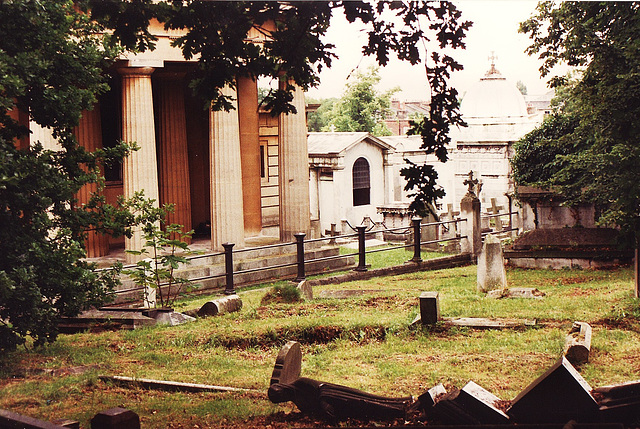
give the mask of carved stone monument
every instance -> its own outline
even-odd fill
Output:
[[[478,257],[477,270],[477,283],[478,291],[486,293],[486,292],[497,289],[504,289],[507,287],[506,272],[504,265],[504,261],[501,242],[494,235],[487,235],[484,241],[481,252]]]

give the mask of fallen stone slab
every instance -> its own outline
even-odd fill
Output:
[[[599,422],[599,405],[591,394],[592,389],[584,379],[575,369],[567,359],[563,356],[543,374],[535,380],[514,399],[507,413],[515,423],[565,423],[571,420],[583,423]]]
[[[51,422],[41,420],[23,415],[4,409],[0,409],[0,428],[10,428],[33,429],[64,429],[66,426],[55,424]]]
[[[462,317],[460,318],[442,318],[442,321],[447,325],[473,328],[478,329],[503,329],[529,327],[536,326],[536,319],[494,319],[482,318]]]
[[[352,297],[378,293],[387,291],[383,290],[371,290],[357,289],[355,290],[326,290],[320,291],[317,295],[318,298],[327,298],[344,299]]]
[[[622,403],[627,401],[632,398],[640,398],[640,380],[631,381],[615,385],[604,386],[596,388],[592,392],[600,405]]]
[[[150,317],[145,316],[139,311],[124,311],[112,310],[108,311],[98,310],[89,310],[81,313],[75,317],[61,317],[58,326],[60,333],[74,333],[81,332],[92,329],[97,330],[104,330],[127,329],[131,330],[146,326],[152,326],[156,324],[156,320]]]
[[[498,289],[492,290],[487,293],[487,297],[496,299],[509,298],[534,299],[542,299],[546,294],[536,288],[506,288],[504,289]]]
[[[423,412],[426,417],[432,417],[433,413],[432,409],[439,399],[445,396],[447,392],[445,388],[442,384],[438,384],[419,396],[416,403],[419,410]]]
[[[228,313],[238,311],[242,308],[242,301],[237,294],[234,294],[212,300],[204,304],[197,312],[198,317],[215,316],[219,314]]]
[[[100,380],[110,382],[129,387],[141,387],[146,389],[150,389],[168,391],[197,392],[248,392],[257,390],[250,389],[222,386],[203,384],[189,383],[161,380],[128,377],[122,376],[99,376]]]
[[[587,322],[574,322],[570,331],[566,338],[563,354],[569,361],[573,365],[579,365],[588,362],[591,344],[592,329]]]
[[[503,401],[499,398],[480,386],[471,380],[462,389],[455,391],[443,396],[435,405],[435,411],[442,417],[444,421],[453,424],[505,424],[509,423],[509,416],[498,408]]]

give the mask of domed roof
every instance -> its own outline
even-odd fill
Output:
[[[465,95],[461,103],[460,109],[464,119],[468,121],[477,122],[477,118],[527,118],[527,107],[524,97],[520,92],[515,85],[508,82],[492,64],[490,69]]]

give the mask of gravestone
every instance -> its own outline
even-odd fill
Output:
[[[301,296],[306,300],[313,300],[313,289],[311,285],[305,280],[303,280],[298,283],[297,287],[300,291],[301,292]]]
[[[499,289],[503,289],[507,287],[506,272],[504,265],[504,261],[501,242],[494,235],[487,235],[484,241],[481,252],[478,257],[477,268],[477,283],[478,291],[486,293],[491,290]]]
[[[581,375],[574,368],[564,356],[543,374],[535,380],[514,399],[507,413],[515,423],[540,424],[547,424],[554,423],[563,424],[571,420],[575,420],[579,422],[593,422],[598,420],[599,405],[591,394],[591,388]]]
[[[440,318],[439,301],[439,296],[438,292],[426,291],[427,292],[422,292],[419,298],[420,304],[420,312],[421,320],[423,324],[434,324],[438,322]]]
[[[600,413],[603,420],[607,422],[620,422],[624,423],[629,427],[633,427],[640,419],[640,380],[616,385],[605,386],[594,389],[593,394],[598,398],[598,402],[600,406]]]
[[[300,345],[297,341],[288,341],[279,352],[276,358],[276,361],[270,382],[270,386],[277,383],[284,384],[289,384],[291,383],[300,377],[302,357]]]

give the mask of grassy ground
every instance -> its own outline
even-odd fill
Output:
[[[260,305],[266,289],[241,290],[242,311],[175,327],[155,327],[133,331],[99,332],[60,336],[53,345],[33,351],[18,351],[0,360],[0,407],[47,420],[64,417],[79,420],[84,428],[96,412],[118,405],[138,412],[145,428],[176,427],[312,427],[314,422],[300,417],[292,404],[273,406],[265,397],[278,349],[290,339],[301,342],[303,354],[302,375],[389,396],[418,395],[439,382],[449,389],[461,387],[471,379],[505,400],[510,400],[561,356],[565,335],[574,320],[586,321],[593,326],[591,361],[578,369],[592,387],[640,379],[640,302],[632,299],[631,269],[625,268],[604,271],[570,270],[557,271],[508,269],[509,286],[536,287],[547,295],[541,300],[508,299],[492,300],[476,292],[476,266],[457,268],[318,287],[314,291],[342,289],[380,290],[374,293],[347,299],[316,299],[295,304]],[[439,291],[442,317],[496,317],[537,319],[538,327],[517,330],[479,330],[439,327],[409,331],[408,326],[418,312],[418,295],[425,290]],[[120,387],[97,379],[100,374],[159,379],[257,389],[246,393],[172,393]],[[198,309],[209,297],[196,297],[180,301],[177,310]]]

